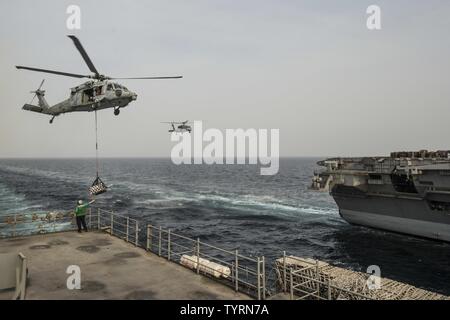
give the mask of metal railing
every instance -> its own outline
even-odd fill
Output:
[[[172,262],[183,265],[181,260],[182,256],[194,258],[195,267],[194,271],[198,274],[209,277],[235,289],[236,292],[243,292],[260,299],[266,299],[265,258],[261,257],[252,258],[244,255],[237,250],[227,250],[202,242],[198,239],[192,239],[165,229],[151,225],[141,228],[142,223],[135,219],[106,210],[98,208],[94,210],[90,208],[86,216],[86,223],[90,229],[96,229],[106,232],[127,242],[163,257]],[[65,212],[18,214],[0,216],[0,238],[5,238],[76,230],[75,214],[71,211]],[[208,262],[213,262],[225,268],[220,269],[212,268]]]
[[[354,291],[349,290],[333,284],[331,278],[327,277],[323,281],[317,272],[314,276],[309,276],[304,274],[307,269],[315,269],[315,267],[307,267],[305,268],[296,270],[290,269],[289,272],[290,296],[291,300],[303,300],[307,299],[326,300],[335,300],[339,298],[342,293],[346,294],[346,298],[353,300],[355,299],[360,300],[372,300],[372,298]]]
[[[276,282],[273,289],[271,284],[268,290],[267,285],[271,280],[266,278],[266,262],[264,256],[252,257],[246,256],[237,250],[228,250],[202,242],[199,238],[195,239],[187,237],[167,229],[149,224],[145,225],[136,219],[121,215],[110,211],[98,208],[93,210],[89,209],[86,217],[86,221],[90,229],[97,229],[119,238],[135,246],[139,247],[175,263],[188,267],[198,274],[211,278],[223,284],[233,288],[236,292],[242,292],[259,299],[265,299],[271,292],[275,293],[284,292],[289,295],[291,299],[318,299],[323,300],[339,298],[342,292],[347,297],[358,299],[371,299],[368,296],[340,287],[332,282],[329,278],[319,271],[319,263],[299,267],[286,264],[286,253],[283,252],[282,262],[278,259],[278,265],[274,269],[277,273]],[[0,238],[4,238],[65,231],[76,230],[75,216],[73,212],[61,212],[16,214],[0,216]],[[288,258],[296,260],[292,255]]]
[[[88,223],[91,228],[101,230],[108,232],[108,233],[135,245],[136,246],[140,246],[139,239],[139,232],[141,231],[138,220],[109,211],[98,208],[93,213],[90,209],[88,216]]]
[[[234,288],[236,292],[241,291],[261,299],[266,299],[265,262],[265,257],[260,257],[252,258],[240,254],[238,250],[226,250],[200,241],[200,238],[195,239],[189,238],[174,232],[170,229],[165,230],[161,227],[156,227],[152,225],[147,225],[146,242],[146,250],[154,253],[176,263],[183,264],[182,258],[184,257],[185,261],[192,262],[191,267],[198,274],[202,274],[206,276],[214,278],[222,283]],[[208,265],[208,262],[213,262],[223,267],[230,272],[225,272],[223,268],[214,268]]]
[[[314,263],[307,263],[310,265],[301,267],[299,266],[294,267],[286,263],[287,259],[286,252],[283,252],[282,264],[278,270],[281,269],[278,275],[281,286],[281,290],[287,293],[289,289],[289,296],[291,300],[303,300],[307,299],[320,300],[334,300],[340,298],[343,293],[347,299],[370,300],[373,299],[366,295],[353,291],[347,289],[333,283],[331,278],[320,271],[319,261],[315,259]],[[289,255],[290,260],[296,260],[300,262],[304,265],[306,261]]]
[[[109,211],[98,208],[95,212],[89,211],[88,222],[91,228],[99,229],[149,251],[172,262],[186,266],[182,261],[182,256],[195,264],[195,272],[214,279],[234,288],[236,292],[240,291],[261,299],[266,299],[265,262],[264,257],[253,258],[242,255],[236,250],[227,250],[202,242],[198,239],[193,239],[176,233],[169,229],[165,229],[148,224],[146,227],[141,228],[138,220]],[[212,268],[207,262],[213,262],[225,268],[229,273],[221,269]]]

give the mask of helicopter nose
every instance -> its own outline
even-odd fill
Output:
[[[136,100],[137,98],[137,94],[136,93],[132,93],[131,98],[132,100]]]

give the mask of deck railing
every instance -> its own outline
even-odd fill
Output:
[[[213,279],[233,288],[237,292],[242,292],[259,299],[266,299],[265,257],[249,257],[244,255],[237,250],[228,250],[208,244],[197,239],[193,239],[174,232],[170,229],[166,229],[149,224],[145,225],[137,220],[114,212],[98,208],[89,210],[86,216],[86,222],[90,229],[97,229],[108,233],[138,247],[142,247],[146,250],[175,263],[190,267],[194,272]],[[0,216],[0,238],[4,238],[76,230],[75,215],[71,210],[66,212],[20,214],[16,214]]]
[[[283,257],[277,267],[278,273],[278,283],[281,291],[288,293],[291,300],[336,300],[340,295],[345,295],[346,299],[357,300],[371,300],[372,298],[366,295],[344,288],[333,283],[331,278],[321,273],[318,259],[317,261],[305,263],[305,259],[302,259],[291,256],[287,257],[285,252],[283,252]],[[287,263],[287,258],[291,261],[297,261],[301,263],[298,266]]]
[[[95,211],[90,211],[87,219],[90,227],[102,230],[166,259],[172,262],[186,266],[187,261],[195,272],[214,279],[233,288],[238,292],[242,292],[263,300],[266,296],[265,279],[265,262],[264,257],[252,258],[241,254],[236,250],[227,250],[202,242],[198,239],[193,239],[174,232],[170,229],[166,229],[149,224],[144,225],[137,220],[106,210],[99,209]],[[212,262],[224,268],[216,268],[207,262]]]
[[[228,250],[203,242],[199,238],[193,239],[180,234],[172,230],[150,224],[146,224],[139,220],[110,211],[98,208],[87,212],[86,221],[90,229],[100,230],[175,263],[188,267],[194,272],[213,279],[232,288],[237,292],[242,292],[259,299],[265,299],[270,293],[275,294],[283,292],[293,299],[317,299],[321,300],[336,299],[340,297],[347,299],[371,299],[370,297],[337,285],[319,271],[318,261],[310,265],[304,264],[305,260],[298,258],[303,263],[301,267],[286,263],[287,254],[283,251],[283,258],[278,259],[273,270],[277,273],[275,283],[271,284],[271,280],[266,277],[266,262],[264,256],[250,257],[237,250]],[[76,230],[75,216],[72,211],[60,212],[0,215],[0,238],[7,238],[65,231]],[[297,259],[289,255],[289,259]]]
[[[323,280],[317,275],[306,275],[305,272],[307,269],[314,270],[314,266],[296,270],[290,269],[289,273],[290,300],[296,300],[314,299],[319,300],[335,300],[337,295],[339,295],[343,293],[347,295],[347,299],[356,300],[372,300],[372,298],[368,296],[343,288],[333,284],[330,278]]]
[[[214,277],[223,283],[232,287],[237,291],[241,291],[254,296],[260,299],[265,299],[266,295],[265,280],[265,261],[264,257],[259,257],[253,258],[240,254],[238,250],[227,250],[202,242],[199,238],[193,239],[174,232],[170,229],[165,229],[151,225],[147,225],[146,234],[146,250],[154,253],[171,261],[182,263],[182,259],[190,264],[197,274],[202,274],[210,277]],[[205,262],[205,260],[215,263],[226,268],[216,268]]]

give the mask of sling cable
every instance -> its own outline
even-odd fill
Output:
[[[95,110],[95,127],[96,147],[96,178],[89,189],[89,193],[92,195],[98,195],[106,192],[107,191],[107,187],[100,178],[99,175],[99,167],[98,146],[98,131],[97,114],[97,110]]]

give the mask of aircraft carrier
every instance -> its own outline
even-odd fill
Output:
[[[329,191],[339,208],[339,215],[349,223],[411,235],[450,242],[450,151],[439,151],[431,152],[424,150],[416,152],[392,152],[388,157],[332,158],[317,162],[319,166],[324,167],[323,171],[313,174],[312,189],[325,191]]]

